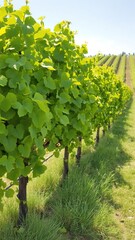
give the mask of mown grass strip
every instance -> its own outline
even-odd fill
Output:
[[[121,58],[121,59],[117,73],[120,77],[123,82],[127,79],[124,78],[126,78],[125,74],[126,76],[125,72],[126,74],[126,55],[123,55]]]

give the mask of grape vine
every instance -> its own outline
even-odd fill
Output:
[[[53,151],[55,156],[58,157],[61,150],[65,149],[64,161],[66,168],[65,176],[68,171],[68,156],[71,151],[80,144],[80,139],[84,139],[87,144],[91,142],[93,131],[100,126],[106,128],[110,121],[114,120],[124,107],[131,95],[130,89],[119,80],[111,69],[104,66],[98,66],[94,58],[85,57],[87,50],[86,45],[76,45],[74,38],[74,33],[70,28],[70,24],[67,20],[56,25],[53,31],[44,27],[43,19],[38,23],[31,15],[27,1],[25,6],[21,7],[19,10],[15,10],[12,1],[4,1],[4,5],[0,9],[0,178],[0,205],[2,208],[2,196],[12,197],[14,193],[14,189],[9,189],[5,191],[6,185],[5,177],[13,184],[18,184],[17,178],[19,181],[19,190],[18,197],[20,201],[19,216],[18,224],[22,223],[22,218],[27,215],[26,190],[29,172],[35,177],[43,173],[46,168],[44,164],[44,156],[46,151]]]

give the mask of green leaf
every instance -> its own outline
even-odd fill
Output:
[[[29,16],[25,18],[25,24],[31,26],[32,26],[36,23],[35,19],[31,16]]]
[[[12,13],[12,14],[19,18],[22,22],[23,21],[24,15],[24,14],[21,10],[17,10]]]
[[[32,149],[32,144],[33,142],[31,136],[29,136],[25,137],[25,138],[22,143],[22,145],[21,143],[18,147],[18,150],[22,157],[28,158],[29,157],[32,150],[31,147]]]
[[[30,14],[29,7],[27,4],[26,6],[22,6],[20,9],[20,11],[24,13],[25,14],[29,15]],[[28,1],[27,0],[27,2],[28,2]]]
[[[7,98],[4,98],[1,104],[0,108],[5,112],[7,112],[11,107],[12,103],[9,98],[5,97]]]
[[[0,105],[1,103],[5,97],[0,93]]]
[[[7,65],[5,61],[7,57],[6,54],[0,54],[0,69],[3,69],[7,67]]]
[[[32,113],[33,109],[33,103],[31,99],[29,98],[25,98],[23,102],[23,104],[24,108],[28,111],[26,112]]]
[[[25,165],[24,164],[24,159],[20,157],[17,157],[16,162],[16,167],[20,169],[24,169]]]
[[[16,168],[15,170],[14,168],[11,172],[7,173],[7,178],[11,180],[16,181],[17,179],[20,175],[20,170]]]
[[[6,190],[5,193],[5,197],[10,198],[11,196],[12,198],[14,194],[14,190],[10,188],[11,189]]]
[[[7,28],[6,35],[7,39],[8,39],[12,40],[9,42],[11,43],[8,49],[8,50],[12,51],[17,48],[16,47],[14,44],[12,44],[15,40],[19,39],[14,37],[15,36],[17,36],[19,34],[20,30],[20,28],[18,24],[13,24],[15,25],[9,25],[11,26]]]
[[[29,128],[30,135],[32,139],[36,138],[37,137],[37,133],[38,131],[32,124]]]
[[[5,96],[7,97],[3,98],[3,100],[0,107],[4,112],[10,111],[9,110],[11,107],[12,106],[16,103],[17,99],[15,94],[10,92]]]
[[[47,168],[46,166],[41,164],[42,163],[38,163],[34,166],[33,171],[33,177],[35,177],[39,176],[44,173]]]
[[[7,58],[5,62],[7,63],[10,68],[15,68],[16,69],[15,65],[16,67],[16,59],[12,58]]]
[[[1,165],[6,167],[7,172],[9,172],[13,169],[14,169],[15,158],[14,157],[9,155],[8,159],[6,155],[4,155],[4,157],[3,155],[1,159],[0,157],[0,163]]]
[[[60,122],[65,126],[67,126],[69,124],[69,120],[67,116],[65,115],[61,115]]]
[[[64,103],[70,102],[71,97],[70,97],[68,93],[64,92],[62,92],[59,97],[61,105],[62,104],[66,104]]]
[[[13,108],[18,109],[18,116],[21,117],[25,116],[27,114],[27,110],[26,109],[20,102],[16,102],[13,106]]]
[[[58,104],[56,106],[55,104],[54,110],[57,116],[60,118],[63,113],[64,107],[64,105]]]
[[[48,147],[48,151],[54,151],[56,149],[56,145],[52,142],[50,142]]]
[[[47,105],[48,101],[44,99],[42,95],[38,93],[37,92],[34,96],[33,101],[37,103],[38,107],[44,112],[49,112],[48,103]]]
[[[44,79],[44,83],[45,87],[50,88],[48,89],[55,90],[56,88],[56,84],[54,79],[50,77],[47,78],[47,77],[42,78]]]
[[[44,140],[42,136],[40,136],[35,139],[35,143],[37,148],[43,150],[44,149],[43,144]]]
[[[3,177],[6,172],[6,170],[5,166],[0,165],[0,177]]]
[[[21,170],[21,175],[25,176],[24,177],[28,176],[28,175],[31,171],[31,166],[26,166],[25,168]]]
[[[15,49],[16,49],[17,52],[22,51],[22,49],[24,45],[23,39],[21,37],[18,42],[18,37],[16,38],[15,39],[13,35],[12,38],[10,36],[11,39],[10,40],[11,46]],[[18,34],[19,36],[20,32],[20,26],[19,29],[16,27],[16,26],[19,26],[17,25],[15,26],[14,26],[12,33],[12,34],[16,35],[14,34]]]
[[[37,19],[42,22],[45,18],[45,16],[41,16]]]
[[[3,114],[3,121],[7,121],[11,119],[13,119],[13,118],[16,114],[15,110],[11,108],[6,112],[3,112],[2,116]]]
[[[7,24],[10,25],[15,25],[16,24],[16,20],[15,16],[11,16],[7,21]]]
[[[56,136],[60,137],[62,134],[62,126],[58,125],[55,127],[55,132]]]
[[[42,39],[45,35],[46,32],[44,28],[43,30],[39,30],[34,36],[35,40],[40,39]]]
[[[0,186],[4,188],[6,187],[6,183],[1,179],[0,180]]]
[[[44,95],[39,94],[41,93],[36,92],[34,96],[34,100],[39,100],[44,101],[45,100],[43,96]]]
[[[89,96],[89,101],[90,103],[94,103],[96,100],[96,96],[92,95]]]
[[[7,130],[5,126],[1,121],[0,123],[0,134],[2,134],[6,136],[7,134]]]
[[[54,30],[56,32],[60,32],[61,30],[61,26],[62,25],[59,24],[55,25]]]
[[[1,75],[0,78],[0,86],[2,86],[3,87],[7,85],[7,81],[8,81],[6,77],[3,75]]]
[[[34,27],[35,32],[36,32],[41,29],[41,25],[40,24],[36,22],[33,27]]]
[[[56,48],[55,48],[54,52],[54,56],[53,56],[56,61],[60,62],[64,62],[64,57],[65,53],[64,55],[64,50],[63,50],[58,47]]]
[[[16,138],[12,136],[8,136],[6,137],[4,136],[2,140],[3,146],[4,144],[5,151],[10,152],[14,151],[16,147],[16,146],[17,139]]]
[[[2,189],[0,189],[0,205],[1,203],[1,199],[4,195],[4,190]],[[1,204],[0,206],[0,211],[1,209]]]
[[[61,87],[68,88],[72,85],[72,80],[71,82],[70,76],[68,72],[63,72],[61,75]]]
[[[21,140],[23,138],[25,130],[25,126],[21,125],[23,124],[19,124],[16,126],[17,138]]]
[[[10,124],[7,126],[8,134],[10,136],[12,136],[21,140],[23,138],[25,129],[25,126],[21,125],[23,124],[18,124],[15,129],[14,125]]]
[[[16,88],[18,83],[19,83],[19,82],[21,78],[21,73],[20,72],[15,70],[16,69],[11,68],[13,69],[8,69],[6,72],[6,77],[10,78],[9,79],[9,80],[8,84],[10,88]]]
[[[16,138],[18,137],[16,129],[13,124],[9,124],[7,127],[8,132],[8,136],[12,136]]]
[[[79,113],[78,115],[78,119],[81,120],[82,124],[86,124],[86,115],[83,113]]]
[[[23,66],[27,65],[27,58],[23,56],[23,57],[20,58],[17,62],[17,63],[19,66]]]
[[[26,115],[27,113],[27,112],[23,105],[20,105],[19,110],[18,108],[18,113],[19,117],[22,117]]]
[[[3,7],[0,7],[0,22],[7,14],[7,7],[6,9],[3,5]]]
[[[47,128],[45,127],[44,126],[41,130],[42,136],[45,137],[46,137],[47,133]]]
[[[15,158],[12,156],[8,156],[7,162],[6,165],[7,172],[9,172],[13,169],[14,169]]]
[[[51,136],[51,141],[55,144],[57,144],[59,140],[58,139],[54,134]]]
[[[81,108],[83,99],[81,98],[77,98],[77,99],[73,101],[73,102],[77,108]]]
[[[72,92],[74,98],[76,99],[77,98],[79,94],[79,90],[74,86],[75,87],[71,88],[71,92]]]
[[[6,27],[1,27],[0,30],[0,36],[4,35],[6,32]]]
[[[55,150],[54,153],[53,153],[56,158],[58,158],[60,154],[61,153],[57,150]]]
[[[17,138],[17,135],[15,127],[11,124],[10,123],[7,127],[8,133],[8,135],[12,136],[16,138]]]
[[[11,92],[9,92],[6,97],[7,100],[11,102],[11,106],[12,106],[17,102],[17,98],[15,94]]]

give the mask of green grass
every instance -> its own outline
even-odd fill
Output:
[[[119,229],[120,234],[120,238],[118,239],[134,240],[135,238],[135,200],[134,202],[135,196],[135,124],[134,126],[135,118],[135,103],[133,103],[131,107],[131,109],[129,113],[129,117],[126,122],[125,127],[125,132],[124,137],[121,141],[123,148],[123,149],[129,156],[129,160],[123,167],[118,169],[118,173],[119,177],[117,183],[114,187],[112,192],[113,200],[116,206],[116,208],[114,212],[114,216],[117,222]]]
[[[129,58],[129,61],[130,65],[129,63],[130,67],[130,75],[132,83],[134,89],[135,91],[135,80],[134,82],[135,76],[135,56],[133,55],[131,55],[127,58]]]
[[[126,65],[126,55],[122,55],[124,56],[121,56],[121,58],[117,73],[122,81],[124,82],[125,80],[125,73],[126,67],[125,69]]]
[[[133,101],[114,124],[110,131],[101,140],[95,150],[93,147],[84,147],[80,168],[76,167],[73,159],[71,159],[69,177],[61,184],[62,173],[63,153],[58,160],[53,158],[47,162],[47,170],[43,175],[30,181],[28,185],[28,200],[29,210],[26,225],[19,229],[15,228],[18,212],[18,204],[15,196],[11,199],[4,199],[4,208],[0,215],[0,240],[88,240],[124,240],[135,240],[135,205],[134,201],[135,197],[135,127],[135,101]]]

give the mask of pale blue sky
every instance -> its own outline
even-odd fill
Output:
[[[135,52],[135,0],[82,0],[84,1],[76,0],[69,0],[65,1],[61,0],[30,0],[30,6],[33,17],[37,19],[41,16],[45,16],[45,26],[52,29],[57,23],[63,20],[68,20],[72,22],[71,26],[72,30],[77,31],[76,42],[79,44],[86,42],[88,43],[89,54],[96,54],[99,52],[106,54],[110,53],[113,54],[118,54],[124,51],[127,53],[131,53]],[[21,6],[25,4],[25,0],[13,0],[14,5],[17,9]],[[0,0],[0,4],[1,6],[4,0]]]

